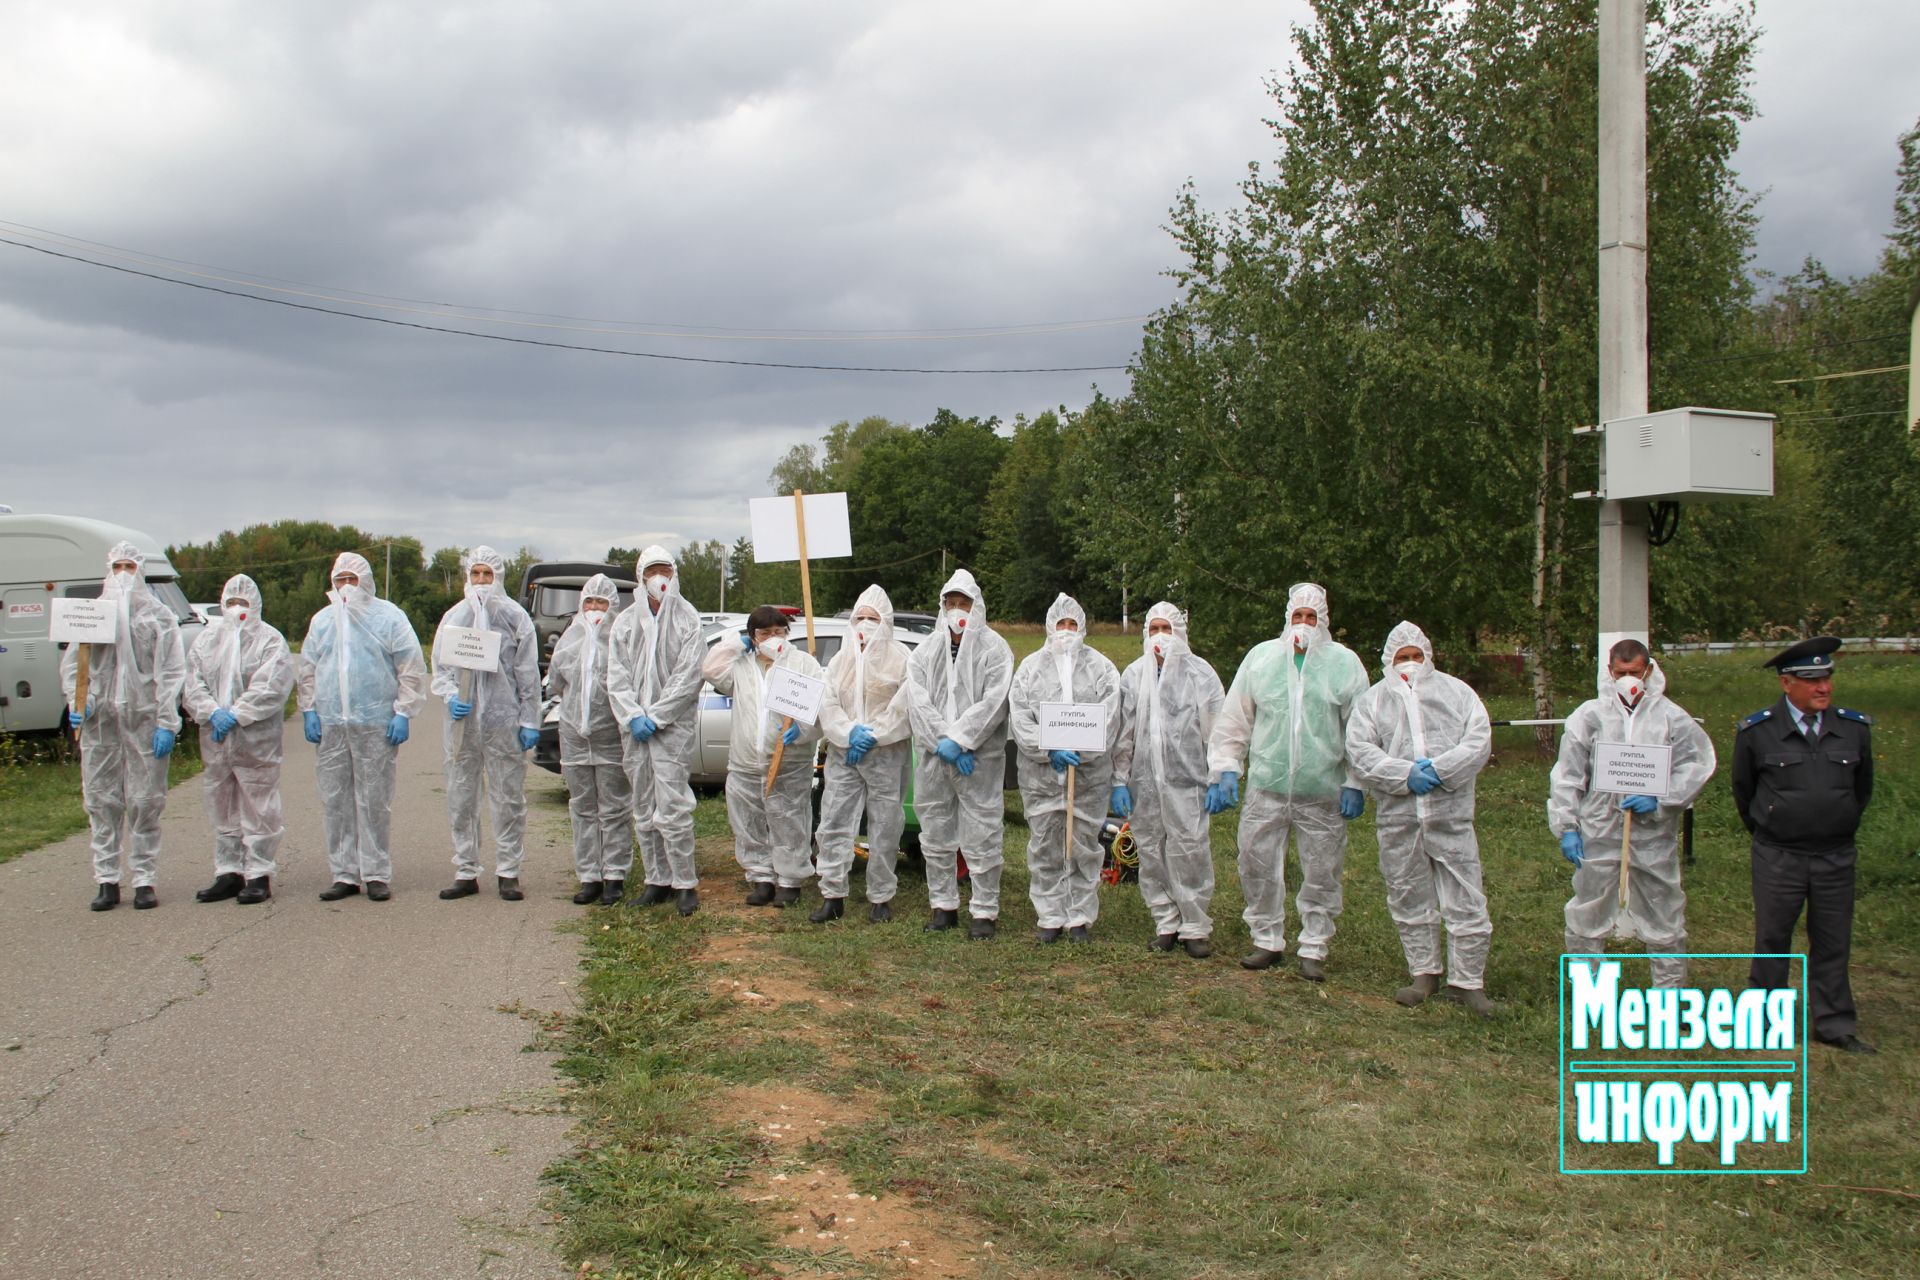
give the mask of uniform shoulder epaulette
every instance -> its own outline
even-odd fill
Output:
[[[1870,726],[1874,723],[1872,718],[1864,713],[1846,708],[1835,708],[1836,714],[1845,719]]]
[[[1755,712],[1740,722],[1737,730],[1745,730],[1770,718],[1774,713],[1773,708],[1769,707]]]

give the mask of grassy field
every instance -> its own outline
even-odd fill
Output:
[[[50,735],[0,735],[0,812],[6,816],[0,824],[0,863],[85,828],[87,824],[82,798],[79,762]],[[179,739],[168,769],[170,786],[199,774],[201,767],[197,735],[186,731]]]
[[[704,797],[698,814],[705,909],[691,920],[627,910],[588,913],[582,1004],[564,1039],[582,1125],[580,1154],[554,1171],[569,1255],[610,1276],[736,1276],[782,1274],[1193,1277],[1302,1275],[1577,1276],[1914,1275],[1920,1268],[1920,962],[1919,674],[1911,657],[1845,657],[1837,701],[1874,714],[1879,787],[1863,834],[1853,971],[1864,1035],[1883,1051],[1863,1059],[1814,1048],[1806,1177],[1573,1179],[1557,1173],[1557,958],[1568,875],[1543,821],[1546,763],[1524,731],[1496,730],[1496,759],[1481,781],[1480,828],[1496,933],[1487,987],[1506,1009],[1484,1026],[1447,1005],[1404,1010],[1390,1002],[1404,965],[1382,895],[1370,814],[1351,826],[1344,913],[1324,986],[1289,973],[1244,973],[1232,820],[1214,824],[1216,957],[1207,963],[1147,953],[1148,919],[1132,885],[1106,888],[1093,946],[1042,948],[1031,942],[1022,825],[1009,821],[1001,937],[985,945],[923,932],[924,884],[905,876],[893,925],[810,926],[801,911],[744,910],[720,801]],[[1697,862],[1687,871],[1692,949],[1741,952],[1751,943],[1746,846],[1721,777],[1698,806]],[[1725,767],[1737,718],[1774,697],[1772,677],[1746,657],[1670,661],[1670,695],[1707,722]],[[1138,651],[1137,637],[1095,637],[1117,661]],[[1523,708],[1496,698],[1496,716]]]

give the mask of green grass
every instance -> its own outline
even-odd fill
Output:
[[[0,735],[0,811],[6,819],[0,825],[0,864],[87,827],[78,760],[62,749],[55,734],[38,735]],[[170,787],[198,774],[202,767],[196,734],[183,732],[169,763]]]
[[[590,938],[586,999],[572,1035],[588,1149],[562,1168],[570,1254],[644,1275],[723,1275],[792,1264],[728,1190],[757,1152],[745,1117],[701,1105],[729,1083],[772,1078],[857,1102],[860,1118],[829,1133],[814,1157],[839,1165],[862,1191],[910,1196],[988,1240],[1011,1273],[1169,1278],[1300,1275],[1583,1276],[1913,1275],[1920,1253],[1914,1193],[1920,1192],[1920,875],[1920,776],[1913,765],[1920,681],[1910,657],[1845,658],[1838,701],[1874,714],[1879,786],[1863,834],[1853,971],[1864,1033],[1883,1053],[1864,1060],[1812,1049],[1809,1175],[1760,1178],[1569,1178],[1557,1172],[1557,958],[1568,875],[1544,823],[1545,762],[1524,730],[1496,730],[1496,759],[1481,781],[1480,830],[1495,931],[1488,987],[1506,1010],[1484,1026],[1447,1005],[1402,1010],[1389,999],[1405,968],[1384,904],[1370,813],[1351,827],[1344,911],[1324,987],[1285,973],[1245,974],[1232,821],[1215,823],[1217,958],[1205,964],[1143,950],[1152,927],[1132,885],[1105,889],[1094,946],[1041,948],[1030,942],[1022,827],[1009,824],[1001,936],[989,945],[922,933],[924,886],[908,874],[894,927],[810,927],[798,911],[682,927],[628,914]],[[1747,657],[1669,661],[1670,694],[1709,725],[1723,768],[1698,808],[1697,860],[1687,873],[1691,948],[1740,952],[1752,942],[1746,845],[1725,786],[1734,723],[1775,696],[1776,682]],[[822,993],[810,1017],[830,1033],[824,1054],[707,996],[696,940],[718,926],[753,930],[772,963]],[[727,842],[712,799],[701,801],[707,897],[734,894]],[[656,1198],[696,1225],[653,1226]]]

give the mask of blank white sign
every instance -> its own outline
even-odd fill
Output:
[[[750,500],[750,523],[755,563],[763,563],[800,560],[800,552],[795,503],[791,495],[783,497],[754,498]],[[850,557],[852,552],[846,492],[805,495],[804,500],[808,560]]]

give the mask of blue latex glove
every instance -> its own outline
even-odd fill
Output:
[[[409,719],[406,715],[396,714],[391,720],[386,736],[388,743],[397,746],[403,744],[408,740],[410,729]]]
[[[1645,814],[1655,812],[1658,807],[1658,801],[1655,797],[1644,795],[1631,795],[1622,800],[1619,807],[1623,810],[1638,814]]]
[[[92,715],[94,708],[91,698],[84,710],[69,710],[68,717],[70,726],[76,729],[80,728],[84,720]]]
[[[658,730],[658,724],[650,716],[640,715],[632,718],[629,722],[629,729],[630,735],[634,740],[643,742],[649,740]]]
[[[755,651],[755,646],[750,633],[742,633],[741,638],[743,649],[746,653],[751,654]]]
[[[963,753],[963,748],[952,739],[943,737],[937,743],[936,752],[940,758],[951,764],[956,764]]]
[[[1431,760],[1423,760],[1418,762],[1418,766],[1434,787],[1442,786],[1442,780],[1435,766]]]
[[[1351,821],[1361,816],[1364,809],[1364,793],[1358,789],[1343,786],[1340,793],[1339,808],[1340,814],[1343,819]]]
[[[318,744],[322,738],[322,720],[315,711],[305,711],[303,715],[304,736],[309,743]]]
[[[448,706],[449,714],[453,720],[458,721],[463,719],[470,715],[473,709],[471,703],[463,701],[456,697],[449,701]]]
[[[1415,795],[1424,795],[1434,789],[1435,783],[1421,767],[1416,764],[1410,768],[1406,781],[1409,791]]]
[[[845,760],[848,765],[858,765],[867,751],[857,747],[850,747],[845,753]]]
[[[1582,865],[1584,857],[1584,842],[1579,830],[1570,830],[1560,837],[1560,846],[1563,856],[1568,862],[1577,867]]]
[[[538,730],[520,726],[517,731],[518,741],[522,751],[530,751],[538,745],[540,734]]]
[[[227,708],[220,708],[212,712],[208,722],[216,742],[222,742],[238,725],[237,717]]]
[[[154,733],[153,744],[155,758],[164,758],[170,755],[174,748],[176,741],[176,735],[174,731],[163,728],[157,728]]]
[[[1048,758],[1051,766],[1056,773],[1063,773],[1069,767],[1076,766],[1082,763],[1077,752],[1056,750],[1048,753]]]
[[[782,735],[782,742],[790,746],[798,740],[802,732],[802,726],[796,722],[789,725]]]
[[[976,762],[975,754],[970,751],[963,751],[954,763],[957,770],[963,776],[970,776],[975,772]]]
[[[855,725],[849,734],[849,745],[863,754],[877,746],[877,736],[867,727],[863,725]]]
[[[1230,771],[1222,773],[1219,781],[1208,788],[1208,813],[1218,813],[1238,805],[1240,801],[1238,777],[1237,773]]]
[[[1111,811],[1123,817],[1130,817],[1133,810],[1133,799],[1129,788],[1125,785],[1115,785],[1112,790],[1110,804]]]

